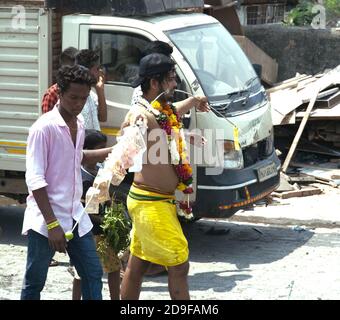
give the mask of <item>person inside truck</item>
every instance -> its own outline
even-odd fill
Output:
[[[45,113],[52,110],[56,104],[59,98],[57,85],[56,83],[49,87],[48,89],[45,93],[42,100],[42,113]],[[71,66],[74,65],[75,61],[76,54],[79,53],[77,49],[73,47],[68,47],[61,53],[59,61],[60,61],[60,66],[64,66],[67,65]]]
[[[103,122],[107,121],[107,108],[105,95],[104,90],[105,78],[103,70],[101,70],[99,62],[99,55],[95,51],[87,49],[82,49],[76,56],[76,63],[85,67],[89,69],[91,74],[95,80],[95,87],[96,93],[90,90],[90,94],[83,109],[81,114],[83,115],[84,121],[85,129],[89,129],[100,130],[100,123],[98,122]]]
[[[101,162],[105,160],[112,148],[108,148],[96,150],[83,150],[85,131],[83,123],[83,118],[79,116],[89,95],[93,82],[93,78],[88,69],[79,65],[65,66],[58,70],[57,81],[59,93],[59,101],[53,110],[42,115],[30,128],[27,143],[26,168],[26,181],[29,191],[23,224],[22,233],[28,235],[27,261],[23,285],[20,298],[24,300],[40,299],[40,294],[44,287],[50,262],[56,251],[65,253],[67,251],[82,280],[82,295],[84,300],[93,299],[102,299],[102,279],[103,271],[97,254],[94,240],[91,232],[92,224],[88,215],[83,213],[84,209],[81,202],[82,188],[81,165]],[[64,234],[73,228],[75,221],[79,222],[73,233],[73,239],[67,242]]]
[[[180,106],[175,109],[170,102],[177,84],[174,63],[170,58],[163,54],[153,53],[141,59],[139,71],[139,78],[133,83],[133,87],[141,86],[143,94],[138,100],[137,104],[128,113],[122,127],[129,125],[129,119],[136,113],[142,113],[147,117],[148,134],[161,129],[163,134],[157,142],[159,149],[159,153],[167,155],[166,163],[150,163],[143,164],[142,171],[134,173],[134,181],[127,199],[128,212],[132,220],[130,255],[121,286],[121,299],[132,300],[139,298],[143,278],[151,262],[152,263],[165,266],[168,271],[168,288],[172,299],[190,299],[187,277],[189,269],[189,254],[188,245],[177,216],[174,192],[178,188],[188,193],[192,192],[191,184],[192,180],[191,174],[192,170],[189,164],[181,165],[187,160],[184,154],[184,143],[182,138],[180,145],[176,147],[181,159],[181,164],[173,165],[173,147],[169,148],[167,141],[169,132],[168,124],[171,123],[171,128],[179,133],[181,126],[181,121],[180,117],[191,109],[187,106]],[[148,159],[155,146],[155,139],[148,139],[147,145]],[[204,112],[209,110],[207,103],[201,103],[196,106],[200,111]],[[171,162],[167,161],[170,156]]]

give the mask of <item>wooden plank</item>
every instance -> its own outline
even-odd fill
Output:
[[[281,122],[280,125],[282,125],[295,124],[296,122],[296,112],[295,110],[285,116]]]
[[[334,88],[332,88],[328,90],[320,92],[318,96],[317,95],[317,99],[320,99],[326,97],[335,93],[339,91],[340,89],[340,88],[336,87]]]
[[[292,88],[297,87],[298,83],[297,79],[296,81],[294,81],[287,83],[271,88],[267,89],[266,91],[268,94],[281,90],[289,88]]]
[[[297,93],[296,87],[292,89],[280,90],[281,91],[274,92],[270,94],[270,97],[271,107],[276,110],[281,114],[285,116],[293,111],[302,104],[302,101],[300,97]]]
[[[340,170],[336,170],[318,169],[305,167],[300,170],[300,173],[308,175],[316,178],[316,182],[323,183],[324,183],[333,187],[338,187],[339,183],[336,178],[332,178],[333,176],[336,177],[338,176],[337,172]],[[293,163],[292,166],[294,166]]]
[[[298,130],[295,136],[287,156],[282,167],[282,172],[286,172],[289,166],[289,164],[291,160],[294,155],[296,148],[304,129],[315,102],[317,97],[317,95],[320,90],[319,88],[319,90],[315,90],[315,92],[314,96],[310,102],[305,113]]]
[[[332,174],[340,174],[340,170],[337,163],[330,162],[322,164],[318,164],[316,165],[294,161],[292,161],[291,164],[291,166],[296,167],[300,167],[304,169],[306,168],[316,170],[317,173],[322,172],[322,175],[319,175],[325,177],[329,174],[329,178],[327,179],[331,179],[330,176]],[[307,171],[310,173],[311,173],[311,171]],[[331,172],[331,174],[328,173]]]
[[[290,176],[290,182],[297,183],[295,182],[302,183],[306,183],[315,182],[316,180],[316,178],[312,176],[304,175],[306,176]]]
[[[320,194],[322,193],[322,190],[320,188],[312,187],[307,187],[309,188],[304,188],[300,190],[289,191],[281,192],[283,193],[274,192],[270,195],[283,199],[286,199],[294,197],[302,197]]]
[[[290,78],[276,84],[275,86],[279,86],[279,85],[294,81],[296,81],[300,79],[304,78],[308,75],[305,74],[301,74],[297,73],[295,77]]]
[[[310,117],[316,120],[327,119],[334,119],[332,120],[339,119],[340,117],[340,104],[337,105],[330,109],[327,109],[317,108],[311,112]],[[301,118],[305,115],[305,111],[299,111],[301,112],[297,112],[296,117],[297,118]]]
[[[329,97],[317,98],[316,103],[316,107],[321,108],[331,108],[335,106],[340,103],[340,92],[337,92],[335,93]]]
[[[306,78],[305,80],[301,81],[300,80],[297,86],[297,90],[301,90],[308,86],[310,84],[316,81],[317,79],[311,76],[309,77],[311,78]]]
[[[289,177],[282,173],[280,175],[280,184],[278,188],[277,187],[276,192],[283,192],[295,190],[293,186],[289,183],[290,179]]]
[[[313,83],[314,88],[314,92],[301,123],[297,132],[294,139],[287,156],[283,164],[282,168],[282,172],[286,172],[293,157],[298,143],[302,134],[311,112],[313,108],[319,92],[326,88],[335,81],[335,77],[338,76],[338,70],[334,68],[333,72],[327,74]]]

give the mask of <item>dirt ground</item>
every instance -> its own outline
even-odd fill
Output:
[[[192,299],[215,300],[231,300],[276,299],[280,300],[311,299],[340,299],[340,275],[339,271],[340,251],[340,230],[337,224],[338,215],[339,190],[336,189],[323,195],[290,199],[288,204],[282,205],[259,206],[253,210],[241,212],[230,220],[203,219],[193,224],[183,226],[188,239],[190,248],[190,263],[189,284]],[[0,300],[19,300],[26,259],[26,238],[20,235],[24,209],[3,201],[0,210],[0,225],[2,229],[0,236]],[[58,266],[50,268],[45,288],[42,293],[42,300],[71,300],[72,278],[68,271],[68,256],[57,253]],[[169,300],[166,275],[154,277],[146,277],[142,287],[141,300]],[[104,299],[109,299],[106,276],[104,276],[103,295]],[[286,219],[284,223],[280,220],[285,213]],[[319,221],[325,221],[320,229]],[[266,218],[266,224],[260,222]],[[286,223],[290,218],[293,223]],[[312,219],[317,215],[317,219]]]

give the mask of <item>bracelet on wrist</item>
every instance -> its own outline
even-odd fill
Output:
[[[59,222],[60,221],[56,220],[52,222],[48,224],[47,225],[47,230],[50,230],[55,228],[59,226],[60,226]]]

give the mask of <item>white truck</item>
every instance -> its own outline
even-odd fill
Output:
[[[81,49],[89,48],[99,51],[101,62],[106,71],[106,94],[108,109],[108,121],[102,124],[102,131],[110,137],[117,135],[121,122],[129,109],[133,89],[129,83],[138,72],[138,64],[141,52],[150,41],[161,40],[171,44],[175,48],[172,55],[180,81],[180,89],[195,95],[205,95],[208,99],[213,111],[208,113],[192,112],[186,116],[185,122],[188,129],[200,129],[209,141],[205,147],[215,153],[218,145],[223,145],[223,159],[219,174],[210,174],[208,169],[212,167],[210,160],[203,157],[203,161],[194,165],[194,213],[195,217],[229,217],[237,211],[267,196],[278,186],[280,164],[274,149],[270,106],[265,91],[248,59],[229,33],[215,18],[199,12],[204,1],[155,1],[152,3],[168,5],[165,9],[147,6],[153,1],[129,0],[130,7],[120,12],[122,1],[110,1],[111,11],[98,14],[73,14],[77,1],[68,1],[69,6],[59,7],[57,1],[25,1],[3,0],[0,5],[0,193],[24,202],[27,191],[24,179],[25,169],[25,150],[28,131],[33,122],[41,115],[41,101],[43,93],[53,82],[53,76],[58,65],[58,57],[62,49],[71,46]],[[92,0],[83,1],[79,11],[89,12],[91,6],[96,6]],[[197,9],[180,11],[174,9],[176,2],[185,8],[188,2]],[[235,127],[238,131],[239,149],[235,143]],[[132,3],[138,3],[137,9]]]

